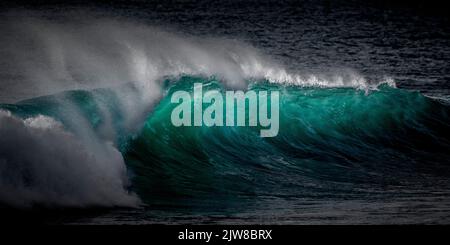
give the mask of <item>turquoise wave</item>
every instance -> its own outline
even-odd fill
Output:
[[[364,91],[352,88],[324,88],[289,86],[270,83],[266,81],[249,82],[248,89],[258,91],[280,91],[280,127],[278,136],[270,138],[260,138],[260,127],[174,127],[170,119],[172,111],[176,104],[170,102],[171,94],[179,90],[192,91],[194,83],[204,83],[204,90],[218,90],[224,93],[228,89],[215,79],[185,76],[178,79],[168,79],[162,83],[165,95],[154,108],[142,117],[142,122],[132,129],[127,124],[126,112],[120,107],[121,99],[110,89],[100,89],[89,91],[70,91],[55,95],[37,98],[8,105],[0,105],[0,109],[7,110],[22,118],[43,114],[61,121],[69,130],[78,128],[71,119],[75,111],[90,124],[98,136],[102,137],[106,110],[113,125],[114,141],[124,157],[132,183],[131,187],[147,205],[170,207],[174,206],[205,207],[239,206],[243,202],[251,202],[257,199],[282,199],[298,197],[330,198],[375,195],[390,187],[425,186],[429,177],[445,180],[450,175],[449,106],[418,93],[381,85],[376,90]],[[136,90],[131,84],[123,89]]]

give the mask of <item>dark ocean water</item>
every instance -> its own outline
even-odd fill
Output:
[[[0,140],[0,199],[8,208],[25,206],[30,215],[47,223],[144,224],[152,223],[189,224],[361,224],[450,223],[450,106],[450,30],[449,19],[437,3],[407,3],[389,4],[376,1],[171,1],[167,2],[117,1],[113,3],[4,4],[0,26],[9,35],[1,40],[0,77],[0,108],[13,114],[0,113],[0,132],[7,136]],[[280,134],[273,138],[260,138],[257,129],[246,127],[174,127],[170,121],[171,105],[169,96],[177,90],[191,91],[195,81],[211,89],[226,90],[238,80],[240,89],[280,91]],[[141,90],[159,90],[162,94],[145,94]],[[159,82],[158,88],[147,85],[152,78]],[[67,136],[58,123],[66,130],[77,137]],[[147,74],[160,71],[162,78]],[[104,82],[121,79],[125,84]],[[249,66],[257,70],[246,73]],[[16,23],[17,18],[27,24]]]

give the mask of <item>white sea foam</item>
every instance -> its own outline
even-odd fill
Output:
[[[71,206],[75,207],[92,206],[136,206],[139,202],[137,197],[126,190],[128,183],[124,161],[119,151],[111,145],[98,142],[85,142],[65,130],[62,124],[49,117],[41,116],[34,117],[23,120],[12,115],[6,111],[0,111],[0,203],[20,207],[29,207],[35,204],[51,207],[58,206]]]

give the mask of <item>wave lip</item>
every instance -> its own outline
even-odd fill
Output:
[[[0,27],[0,31],[6,34],[0,41],[0,69],[3,75],[12,80],[2,81],[4,85],[0,93],[0,99],[10,102],[69,90],[107,88],[133,82],[140,85],[145,98],[152,104],[160,95],[154,92],[159,91],[158,81],[168,76],[179,77],[184,75],[210,77],[214,75],[228,87],[241,89],[246,88],[248,80],[267,80],[274,83],[302,86],[370,88],[386,81],[393,85],[392,79],[370,82],[357,72],[349,69],[341,69],[327,76],[295,70],[288,70],[272,58],[248,44],[234,40],[206,37],[194,37],[168,32],[160,28],[124,20],[120,22],[107,19],[90,19],[90,24],[68,20],[61,24],[42,18],[18,18],[13,20],[4,20]]]

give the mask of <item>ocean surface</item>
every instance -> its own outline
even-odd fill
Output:
[[[390,5],[376,1],[122,1],[91,3],[44,3],[27,4],[19,2],[1,4],[0,21],[0,69],[0,212],[10,214],[11,220],[57,224],[449,224],[450,218],[450,20],[438,6],[401,3]],[[194,83],[202,83],[205,90],[276,91],[280,93],[280,134],[271,138],[260,138],[258,127],[174,127],[170,120],[175,104],[171,103],[171,95],[179,90],[193,92]]]

